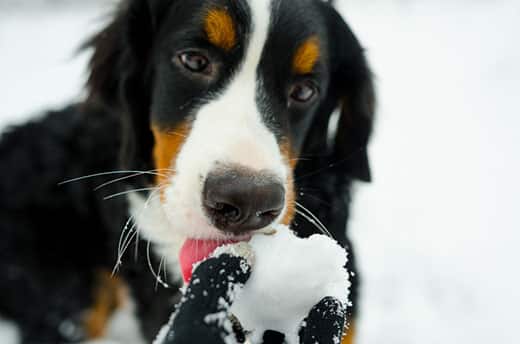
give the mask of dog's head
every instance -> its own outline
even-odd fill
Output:
[[[373,96],[371,77],[361,46],[343,20],[329,4],[316,0],[127,0],[119,9],[114,20],[90,42],[94,49],[89,80],[90,100],[102,103],[123,115],[123,138],[122,163],[127,168],[153,171],[158,174],[150,182],[159,188],[156,193],[157,205],[165,217],[170,231],[198,238],[223,238],[232,235],[242,236],[275,223],[290,223],[294,215],[295,201],[294,170],[299,160],[316,157],[343,161],[342,171],[351,178],[370,179],[366,147],[372,126]],[[339,120],[331,114],[340,107]]]

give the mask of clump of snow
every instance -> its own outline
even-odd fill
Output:
[[[331,296],[343,302],[348,303],[350,282],[348,273],[344,267],[347,261],[347,252],[331,238],[321,235],[315,235],[305,239],[297,238],[287,226],[277,226],[277,233],[271,236],[256,235],[250,242],[255,256],[251,277],[232,306],[231,311],[240,321],[245,330],[252,331],[251,340],[255,343],[259,342],[265,330],[274,330],[286,334],[286,340],[289,344],[298,343],[298,333],[299,329],[312,307],[321,301],[324,297]]]

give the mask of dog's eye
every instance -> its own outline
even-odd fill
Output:
[[[198,52],[192,51],[187,51],[189,52],[184,52],[179,55],[179,61],[185,68],[194,73],[206,73],[209,68],[210,63],[208,58],[204,55]]]
[[[314,98],[317,93],[317,88],[311,82],[305,81],[307,82],[300,82],[293,85],[290,90],[290,98],[295,101],[301,103],[306,103],[310,101]]]

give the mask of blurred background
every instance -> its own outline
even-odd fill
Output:
[[[517,321],[520,307],[520,249],[520,43],[520,0],[337,0],[338,6],[365,47],[377,78],[379,98],[378,124],[370,150],[375,182],[358,186],[350,228],[357,252],[362,276],[361,318],[357,325],[360,344],[497,343],[520,343]],[[81,98],[88,53],[75,54],[80,43],[104,23],[115,1],[89,0],[0,0],[0,129],[38,115],[44,109],[52,109]],[[0,326],[0,343],[7,343],[8,331]]]

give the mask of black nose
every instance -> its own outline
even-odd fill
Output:
[[[205,182],[203,193],[203,207],[214,226],[223,231],[239,235],[268,226],[280,215],[284,206],[285,193],[283,185],[274,177],[267,173],[255,172],[242,168],[221,168],[209,174]]]

